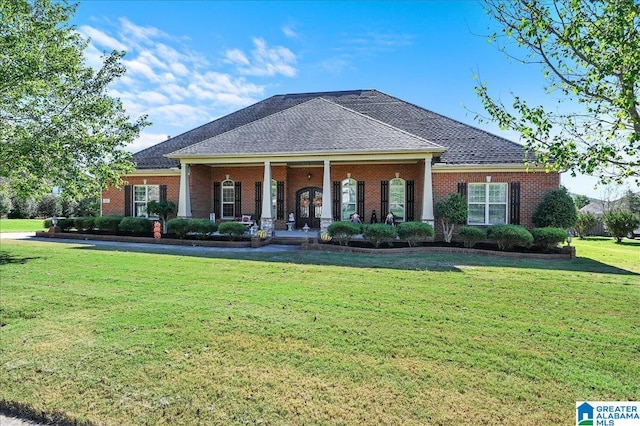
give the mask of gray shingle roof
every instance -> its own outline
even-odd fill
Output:
[[[176,156],[236,154],[279,154],[320,152],[324,153],[398,151],[434,151],[443,152],[444,148],[419,137],[354,111],[322,98],[313,98],[304,102],[208,139],[202,142],[188,146],[171,154]]]
[[[401,100],[376,90],[354,90],[356,91],[326,92],[280,95],[271,97],[134,154],[138,169],[158,169],[178,166],[178,160],[166,158],[165,155],[207,140],[220,141],[225,139],[213,138],[222,134],[241,127],[317,98],[322,98],[329,103],[333,103],[358,113],[349,115],[359,127],[364,123],[359,113],[415,136],[414,140],[420,140],[445,147],[446,151],[440,157],[440,162],[451,164],[521,164],[526,155],[522,146],[516,143]],[[258,152],[273,152],[274,141],[266,134],[253,144],[266,144],[267,150]],[[372,120],[366,120],[373,128],[367,132],[381,131],[380,124]],[[377,147],[375,139],[350,142],[355,144],[370,143]],[[256,124],[256,126],[269,126],[272,131],[276,121],[270,121],[271,124]],[[342,134],[347,133],[348,126],[341,129]],[[317,123],[316,128],[327,127]],[[258,148],[252,145],[251,149],[264,149],[264,147]],[[352,136],[358,132],[351,130]],[[403,138],[406,144],[410,139]],[[334,145],[340,141],[332,140]]]

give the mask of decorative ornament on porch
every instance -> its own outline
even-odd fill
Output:
[[[304,207],[308,207],[310,203],[310,202],[309,198],[303,198],[300,202],[301,206]]]
[[[258,238],[262,239],[262,240],[267,238],[267,234],[266,231],[262,230],[259,230],[257,233]]]
[[[328,242],[332,240],[332,236],[327,232],[325,232],[321,234],[321,240],[324,242]]]
[[[161,237],[161,225],[159,221],[155,221],[153,225],[153,230],[154,238],[156,239],[160,239]]]

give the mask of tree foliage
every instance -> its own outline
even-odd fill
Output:
[[[443,201],[438,202],[435,207],[435,211],[436,217],[440,219],[443,229],[445,242],[450,243],[452,239],[453,234],[456,224],[465,224],[468,214],[468,208],[465,198],[460,194],[456,193],[452,193]]]
[[[95,193],[107,185],[121,184],[120,176],[132,170],[131,155],[123,148],[138,135],[141,128],[148,124],[145,116],[131,122],[118,98],[109,97],[106,87],[126,71],[121,61],[125,52],[114,51],[104,56],[101,68],[96,71],[85,62],[84,51],[88,44],[69,22],[76,9],[75,5],[49,0],[3,0],[0,5],[0,177],[10,178],[14,194],[37,194],[58,185],[71,195]]]
[[[592,202],[591,201],[587,196],[579,194],[579,195],[574,196],[573,200],[577,210],[579,210]]]
[[[552,111],[541,106],[532,106],[516,94],[511,108],[491,97],[483,81],[475,89],[492,120],[497,121],[502,128],[513,130],[521,134],[529,151],[534,154],[536,160],[552,170],[570,170],[572,174],[581,173],[598,176],[602,182],[619,181],[626,177],[632,177],[640,183],[640,3],[630,0],[621,1],[533,0],[485,0],[485,8],[490,16],[501,28],[491,35],[491,41],[500,43],[500,48],[510,56],[517,57],[506,48],[510,43],[528,52],[528,58],[516,58],[525,63],[541,65],[544,71],[545,89],[561,102],[569,102],[575,110],[570,112]]]
[[[540,204],[536,208],[532,217],[533,224],[537,227],[556,227],[566,229],[573,227],[577,220],[577,213],[575,205],[572,199],[564,187],[549,192],[545,196]]]
[[[598,219],[593,213],[589,212],[579,212],[577,216],[577,221],[575,227],[575,229],[580,239],[584,239],[588,234],[598,223]]]
[[[603,220],[606,230],[615,238],[617,243],[621,242],[623,238],[629,234],[640,225],[640,216],[629,211],[617,210],[607,212],[603,216]]]

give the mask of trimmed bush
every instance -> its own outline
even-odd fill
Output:
[[[7,194],[3,192],[0,192],[0,216],[4,216],[7,215],[11,211],[12,207],[11,197]]]
[[[347,245],[350,238],[354,235],[361,233],[362,228],[360,224],[354,223],[347,221],[339,221],[337,222],[333,222],[327,229],[327,231],[332,238],[338,241],[340,245]]]
[[[75,228],[79,231],[90,231],[94,229],[95,229],[95,219],[97,218],[90,216],[87,216],[83,217],[78,217],[74,218],[74,224]]]
[[[542,202],[537,207],[532,217],[532,221],[536,227],[554,227],[566,229],[573,227],[576,223],[577,219],[577,211],[573,200],[564,187],[552,191],[546,194]]]
[[[553,249],[566,240],[567,233],[564,229],[552,227],[544,227],[542,228],[534,228],[531,232],[533,237],[534,245],[539,247],[543,250],[551,250]]]
[[[153,221],[150,220],[144,217],[134,217],[129,216],[122,218],[117,228],[122,232],[130,232],[136,236],[146,235],[150,234],[153,230]]]
[[[407,241],[410,247],[415,246],[418,241],[424,240],[434,235],[434,229],[430,224],[416,221],[409,222],[404,222],[397,225],[397,233],[400,239]]]
[[[240,222],[224,222],[219,225],[218,230],[220,234],[225,235],[232,241],[241,239],[245,233],[247,229],[246,225]]]
[[[171,233],[175,233],[178,238],[183,239],[190,232],[190,219],[180,218],[175,218],[167,221],[167,230]]]
[[[123,218],[122,216],[99,216],[101,217],[96,217],[94,222],[96,229],[102,231],[106,231],[114,234],[118,232],[118,227],[120,223]]]
[[[620,243],[625,236],[633,231],[634,229],[640,225],[640,216],[636,215],[629,211],[611,211],[603,214],[603,220],[606,230],[615,238],[617,243]]]
[[[580,211],[577,216],[577,221],[575,227],[576,231],[578,235],[581,239],[585,238],[588,232],[597,225],[598,221],[597,217],[593,213],[589,212],[584,213]]]
[[[473,247],[477,243],[487,239],[487,230],[484,228],[474,226],[470,226],[461,226],[458,231],[458,235],[462,240],[465,247],[469,248]]]
[[[189,225],[189,232],[197,233],[199,238],[206,238],[210,234],[214,233],[218,229],[218,225],[207,219],[191,219]]]
[[[75,222],[73,218],[59,218],[58,221],[58,227],[64,232],[68,232],[72,228],[74,228],[75,224]]]
[[[500,250],[508,250],[516,246],[530,247],[533,242],[533,236],[527,229],[519,225],[492,225],[487,230],[487,237],[488,239],[496,242]]]
[[[364,227],[363,234],[364,238],[372,242],[377,249],[381,243],[386,240],[390,240],[396,238],[398,234],[395,227],[391,225],[381,224],[372,224]]]

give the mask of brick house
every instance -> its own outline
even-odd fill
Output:
[[[325,229],[334,220],[346,220],[356,211],[367,224],[375,217],[381,222],[390,210],[398,222],[416,220],[434,223],[434,205],[449,194],[459,192],[467,198],[469,209],[468,223],[480,225],[499,223],[521,224],[530,228],[533,211],[546,193],[560,186],[560,175],[524,165],[526,154],[521,145],[375,90],[276,95],[134,154],[137,170],[125,178],[127,184],[122,188],[107,188],[102,195],[102,215],[145,215],[146,201],[164,199],[178,202],[178,217],[214,218],[218,221],[235,220],[249,214],[264,230],[285,229],[290,213],[294,216],[296,229],[308,224],[313,229]]]

